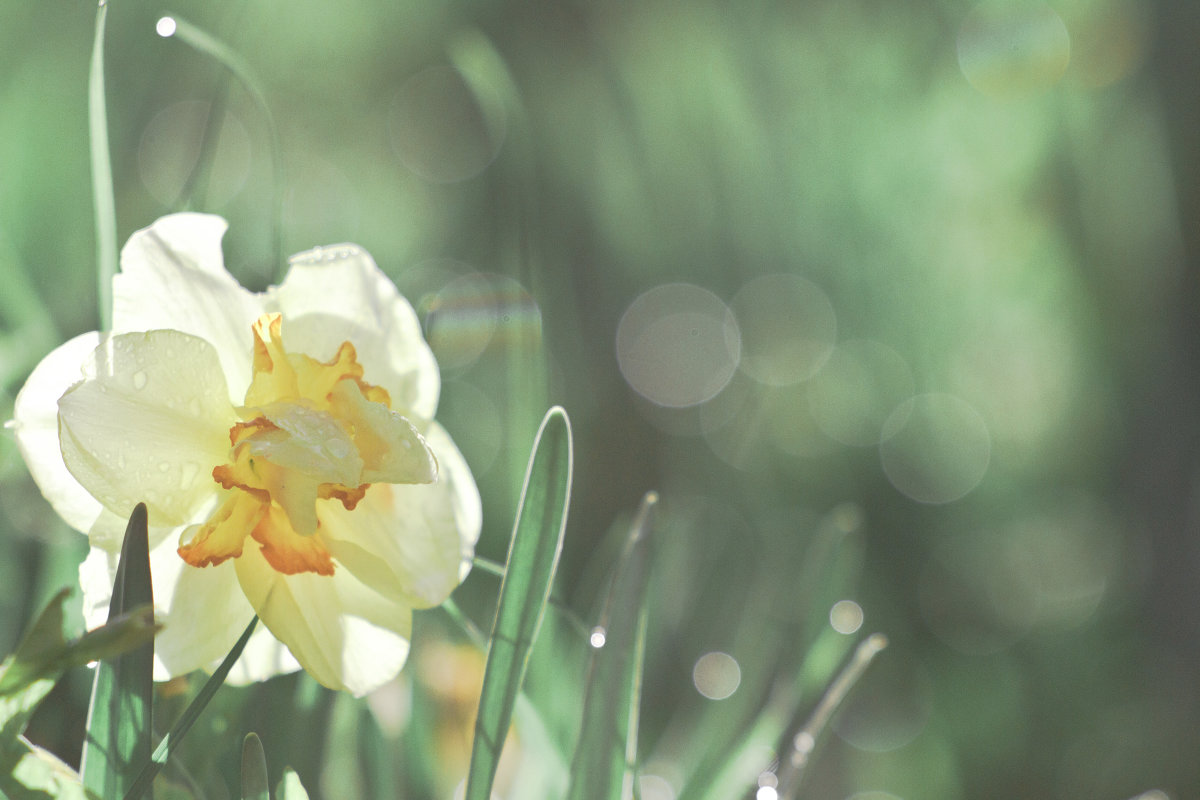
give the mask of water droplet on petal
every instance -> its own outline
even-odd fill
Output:
[[[163,473],[167,472],[170,468],[170,463],[164,460],[159,462],[157,466],[158,470]]]
[[[146,373],[140,369],[132,375],[132,381],[135,389],[139,390],[144,389],[147,384],[148,379]]]
[[[199,466],[193,462],[188,462],[183,465],[180,480],[180,485],[182,489],[187,489],[193,484],[199,472]]]

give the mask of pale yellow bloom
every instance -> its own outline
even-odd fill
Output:
[[[106,613],[124,521],[137,501],[148,505],[156,612],[166,626],[156,641],[155,678],[164,679],[213,664],[224,656],[255,612],[264,623],[233,672],[233,680],[257,680],[304,666],[321,684],[362,695],[395,676],[407,657],[413,609],[439,605],[466,576],[481,523],[479,495],[469,469],[448,434],[433,420],[440,386],[438,370],[412,309],[365,252],[352,244],[321,248],[294,257],[284,283],[259,295],[245,290],[225,271],[220,244],[226,224],[216,216],[177,213],[133,235],[121,254],[122,273],[114,280],[113,332],[84,334],[62,345],[39,364],[16,400],[14,429],[22,453],[45,496],[70,525],[89,534],[91,553],[80,569],[88,624],[100,624]]]

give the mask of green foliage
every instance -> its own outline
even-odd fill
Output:
[[[466,794],[467,800],[485,800],[489,797],[496,770],[533,645],[541,624],[562,546],[569,505],[573,464],[573,449],[569,419],[564,410],[556,406],[547,412],[534,442],[514,528],[489,647],[483,687],[476,722]]]
[[[249,640],[258,622],[256,615],[220,665],[208,679],[171,729],[147,758],[138,763],[138,769],[134,774],[134,779],[124,797],[128,800],[136,800],[148,790],[154,778],[190,729],[221,686]]]
[[[148,642],[140,647],[112,658],[102,659],[97,667],[80,770],[88,789],[105,798],[123,797],[134,783],[140,767],[150,757],[153,695],[153,644]],[[139,503],[132,513],[126,529],[109,608],[109,619],[113,620],[139,606],[153,607],[146,506]]]
[[[247,734],[243,741],[241,775],[241,800],[270,800],[266,759],[261,740],[254,732]]]
[[[101,3],[97,11],[93,47],[88,80],[88,121],[96,236],[97,296],[102,330],[110,330],[112,322],[112,278],[117,273],[118,253],[117,230],[112,168],[109,148],[104,70],[104,44],[108,7],[106,3]]]
[[[648,493],[643,500],[623,548],[607,593],[600,622],[592,635],[604,637],[594,641],[584,706],[582,728],[571,769],[568,800],[619,800],[627,773],[634,767],[637,755],[638,714],[647,622],[647,588],[651,572],[651,518],[658,499],[656,493]]]
[[[36,708],[66,670],[100,659],[110,659],[150,642],[156,630],[150,606],[143,606],[113,618],[104,625],[69,643],[63,636],[63,605],[70,591],[62,589],[36,620],[14,653],[0,665],[0,795],[15,800],[34,800],[38,798],[60,798],[64,800],[99,796],[84,790],[81,776],[47,751],[30,743],[20,735]]]

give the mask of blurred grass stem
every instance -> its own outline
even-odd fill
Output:
[[[850,660],[828,687],[805,724],[794,737],[791,754],[781,760],[778,797],[782,800],[795,800],[805,767],[809,762],[818,737],[827,725],[833,713],[863,674],[876,655],[887,646],[887,637],[875,632],[859,644]]]
[[[275,259],[275,279],[281,279],[287,265],[282,242],[283,170],[281,145],[277,127],[259,80],[247,63],[232,49],[214,37],[183,19],[173,16],[164,18],[174,24],[164,26],[160,20],[159,32],[168,38],[178,38],[199,52],[212,58],[226,68],[245,87],[255,104],[259,106],[265,120],[270,147],[273,179],[272,200],[273,211],[271,251]]]
[[[102,1],[98,6],[88,84],[88,112],[89,138],[96,237],[96,254],[98,294],[97,298],[101,331],[109,331],[112,324],[112,279],[117,270],[118,252],[113,179],[108,137],[104,74],[104,41],[108,5]]]

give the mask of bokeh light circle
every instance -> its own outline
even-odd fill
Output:
[[[834,308],[824,291],[809,281],[791,274],[772,274],[753,279],[744,285],[730,303],[741,332],[742,346],[741,370],[756,381],[771,386],[786,386],[808,379],[820,369],[832,352],[836,337],[836,316]]]
[[[408,169],[423,178],[435,183],[454,183],[473,177],[483,171],[497,155],[505,137],[506,125],[495,109],[482,107],[461,74],[449,66],[432,66],[407,79],[394,97],[389,110],[388,128],[394,152]]]
[[[889,480],[896,489],[915,501],[932,504],[948,503],[960,498],[980,484],[989,465],[991,444],[990,433],[984,420],[972,406],[956,396],[938,393],[915,396],[901,404],[885,421],[882,432],[884,440],[880,446],[882,466]]]
[[[855,339],[838,345],[821,371],[808,386],[810,411],[822,432],[836,441],[850,446],[867,446],[876,444],[881,440],[883,423],[894,409],[913,394],[914,384],[908,365],[902,356],[891,347],[873,340]]]
[[[153,198],[164,206],[175,207],[187,191],[200,157],[212,107],[210,103],[198,100],[184,100],[168,106],[154,116],[143,131],[137,152],[138,170],[142,183]],[[204,195],[201,199],[206,208],[220,208],[231,200],[243,187],[249,174],[251,163],[251,140],[245,128],[236,116],[227,111],[217,130],[211,166],[205,170]]]
[[[680,408],[699,404],[712,398],[726,386],[736,371],[741,350],[738,324],[731,310],[714,293],[690,284],[677,283],[656,287],[639,296],[626,310],[617,326],[616,355],[621,373],[632,388],[646,399],[663,406]]]
[[[727,653],[716,651],[703,654],[695,663],[693,669],[693,682],[698,692],[708,699],[721,700],[730,697],[739,687],[741,679],[741,672],[737,661]]]
[[[830,613],[830,625],[839,633],[849,635],[857,632],[861,627],[864,621],[864,612],[860,605],[852,600],[840,600],[833,604]]]
[[[1070,35],[1061,17],[1047,4],[1038,0],[990,0],[979,5],[965,17],[958,34],[957,51],[960,68],[969,83],[984,94],[995,97],[1019,96],[1047,88],[1060,80],[1067,68],[1070,58]]]
[[[442,369],[462,367],[473,363],[485,350],[496,330],[499,310],[495,301],[493,284],[489,277],[481,273],[473,272],[451,280],[426,302],[426,325],[428,341]]]

